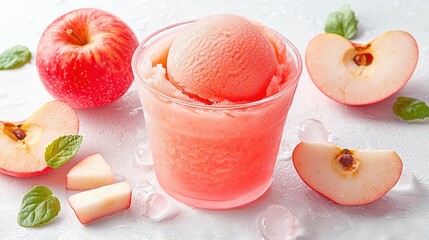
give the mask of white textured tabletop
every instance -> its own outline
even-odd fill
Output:
[[[179,215],[156,223],[143,215],[145,194],[139,187],[144,179],[153,184],[155,193],[160,191],[154,182],[152,167],[146,163],[150,158],[143,114],[134,84],[120,100],[109,106],[90,110],[78,110],[84,141],[77,156],[60,169],[38,177],[23,179],[0,175],[0,239],[212,239],[263,239],[258,221],[267,207],[274,204],[290,208],[300,220],[306,233],[298,239],[429,239],[429,122],[409,123],[402,121],[392,114],[392,105],[398,96],[412,96],[429,103],[429,1],[377,1],[363,0],[349,3],[355,12],[359,22],[357,35],[353,41],[364,43],[389,30],[398,29],[407,31],[415,37],[419,46],[419,62],[414,74],[406,86],[393,96],[379,103],[361,107],[347,107],[325,97],[315,86],[304,69],[287,122],[271,188],[263,197],[247,206],[227,211],[212,211],[195,209],[173,202]],[[345,3],[341,1],[174,1],[170,0],[146,1],[24,1],[16,0],[3,2],[0,11],[0,52],[17,44],[28,46],[33,54],[30,64],[14,70],[0,71],[0,119],[9,121],[26,119],[33,111],[52,99],[39,79],[35,63],[35,53],[40,36],[48,24],[61,15],[71,10],[84,7],[93,7],[112,12],[130,25],[140,41],[159,28],[181,21],[198,18],[216,13],[234,13],[254,19],[280,32],[295,44],[303,57],[307,45],[312,38],[323,31],[326,18],[331,11],[337,10]],[[340,206],[322,197],[306,186],[298,176],[290,160],[290,152],[298,142],[298,130],[305,119],[315,119],[324,123],[336,144],[353,149],[393,149],[399,154],[404,164],[403,176],[397,186],[380,200],[368,205],[353,207]],[[67,197],[73,193],[65,191],[65,175],[75,162],[92,152],[100,152],[107,160],[118,177],[127,180],[134,188],[132,205],[130,209],[85,226],[80,224],[67,202]],[[49,186],[62,203],[62,209],[58,217],[44,226],[36,228],[22,228],[15,222],[21,198],[29,188],[40,184]],[[288,227],[278,219],[274,219],[277,228]]]

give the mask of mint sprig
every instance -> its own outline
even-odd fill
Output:
[[[3,70],[17,68],[23,65],[28,62],[31,58],[31,53],[27,47],[19,45],[18,45],[6,50],[2,53],[0,55],[0,70]]]
[[[17,221],[20,226],[27,227],[33,227],[41,225],[47,222],[56,217],[61,209],[60,203],[58,199],[53,195],[50,189],[44,186],[36,186],[25,194],[22,200],[19,213],[18,214]]]
[[[350,39],[354,36],[357,31],[357,20],[356,20],[354,12],[351,10],[350,6],[346,4],[338,11],[333,12],[329,15],[325,24],[325,32],[328,33],[332,33],[340,35],[348,39]]]
[[[415,98],[407,97],[399,97],[396,101],[393,106],[393,113],[402,119],[408,121],[428,118],[429,116],[429,109],[428,105],[424,102]]]
[[[47,164],[49,167],[56,169],[60,167],[74,157],[78,151],[80,147],[83,137],[79,135],[70,135],[66,136],[62,136],[55,140],[46,148],[44,157]]]

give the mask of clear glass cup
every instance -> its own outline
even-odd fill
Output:
[[[284,42],[296,69],[295,76],[287,82],[285,87],[279,92],[269,97],[257,101],[240,104],[232,104],[206,105],[184,101],[169,96],[150,86],[145,79],[147,68],[142,68],[142,61],[148,50],[153,54],[152,44],[162,38],[176,34],[193,21],[173,25],[159,30],[146,38],[135,51],[132,66],[144,112],[146,126],[153,158],[156,177],[161,187],[171,196],[184,203],[194,207],[210,209],[228,209],[246,204],[258,198],[269,188],[287,114],[292,102],[302,69],[302,61],[297,49],[285,38],[279,34],[280,39]],[[159,50],[158,55],[167,54],[164,48]],[[159,58],[161,64],[165,65],[165,56]]]

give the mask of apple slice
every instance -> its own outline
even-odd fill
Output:
[[[86,157],[80,161],[67,173],[66,188],[68,190],[87,190],[115,183],[115,176],[107,162],[104,159],[99,153],[96,153]]]
[[[389,150],[355,150],[341,149],[335,145],[324,143],[318,143],[300,142],[293,151],[292,161],[298,174],[307,185],[316,191],[335,202],[344,205],[360,205],[370,203],[378,199],[387,193],[398,181],[402,171],[402,162],[396,152]]]
[[[306,63],[307,69],[311,78],[317,87],[327,96],[335,101],[349,105],[364,105],[378,102],[392,95],[405,85],[412,75],[417,64],[419,54],[417,44],[415,40],[409,33],[402,31],[390,31],[381,35],[369,43],[361,45],[354,43],[338,35],[332,34],[322,34],[315,37],[309,44],[306,51]]]
[[[76,135],[79,130],[79,119],[74,109],[69,105],[62,101],[53,101],[44,105],[34,113],[25,121],[16,123],[0,121],[0,172],[15,177],[29,177],[39,175],[45,173],[51,169],[46,163],[44,157],[45,149],[49,144],[60,136],[69,135]]]
[[[81,192],[73,195],[68,198],[69,203],[76,215],[79,220],[82,224],[86,224],[93,221],[106,216],[111,215],[125,209],[129,208],[131,204],[131,195],[132,191],[129,183],[125,182],[121,182]]]

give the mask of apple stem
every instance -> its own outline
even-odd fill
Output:
[[[66,33],[74,38],[76,44],[82,46],[86,44],[86,42],[81,39],[72,29],[68,29],[67,28]]]

